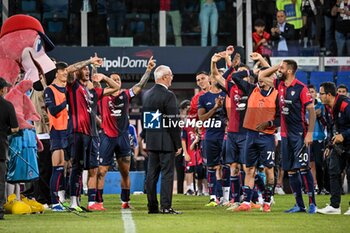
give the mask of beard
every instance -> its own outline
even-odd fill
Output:
[[[287,77],[286,76],[286,75],[282,73],[278,73],[277,76],[278,79],[282,81],[285,81]]]

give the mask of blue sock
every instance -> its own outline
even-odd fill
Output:
[[[265,190],[265,186],[264,181],[262,177],[258,175],[256,175],[255,178],[255,183],[258,188],[259,191],[262,192]]]
[[[226,165],[224,165],[222,169],[222,179],[223,183],[222,184],[223,187],[230,187],[230,167]]]
[[[240,180],[239,174],[238,176],[231,176],[231,197],[234,201],[235,202],[240,202],[240,195],[241,191]]]
[[[248,186],[243,186],[242,188],[244,196],[244,202],[246,202],[250,203],[250,202],[252,198],[253,190]]]
[[[96,200],[96,196],[97,190],[95,189],[88,189],[88,202],[95,202]]]
[[[103,189],[97,189],[96,198],[96,202],[101,203],[103,203]]]
[[[223,197],[222,183],[223,183],[221,179],[219,180],[217,180],[216,185],[216,196],[218,200],[222,197]]]
[[[207,172],[208,179],[208,183],[209,195],[216,195],[216,183],[217,185],[216,178],[216,170],[214,169],[208,169]]]
[[[259,202],[259,198],[258,189],[257,188],[253,188],[252,190],[252,194],[251,201],[254,203],[258,203]]]
[[[240,195],[244,194],[243,193],[243,187],[245,184],[245,173],[242,169],[239,174],[241,175],[239,175],[240,177],[241,191]]]
[[[301,171],[300,170],[301,177],[305,187],[308,194],[309,200],[309,204],[313,204],[316,205],[315,197],[314,186],[314,180],[310,168],[309,170]]]
[[[288,174],[290,183],[290,186],[295,197],[297,205],[302,208],[306,208],[305,207],[302,196],[301,183],[300,176],[299,172],[297,172],[293,174]]]
[[[50,181],[50,190],[51,200],[52,204],[58,204],[59,202],[59,198],[58,193],[61,182],[62,183],[61,179],[62,181],[64,178],[64,167],[62,166],[53,166],[52,169],[52,173]]]
[[[81,189],[81,173],[79,176],[79,171],[73,167],[71,172],[70,181],[70,195],[73,196],[80,197]]]
[[[264,202],[269,203],[271,202],[271,198],[273,191],[273,185],[266,185],[264,192],[262,194],[264,201]]]
[[[122,189],[121,192],[121,200],[124,202],[128,202],[130,199],[130,189]]]

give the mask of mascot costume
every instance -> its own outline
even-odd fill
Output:
[[[33,180],[38,179],[39,175],[37,160],[37,151],[41,149],[42,145],[36,137],[33,121],[39,121],[40,117],[28,96],[33,87],[37,90],[42,90],[41,80],[45,82],[44,78],[44,74],[55,69],[55,63],[47,56],[46,52],[53,49],[54,45],[46,35],[40,22],[31,16],[19,14],[12,16],[5,21],[1,29],[0,36],[0,76],[12,84],[12,87],[4,98],[12,103],[15,108],[16,114],[20,129],[19,133],[11,136],[9,140],[9,158],[7,180],[8,183],[12,183],[27,182]],[[29,201],[22,197],[23,202],[15,200],[20,198],[17,194],[17,198],[12,195],[5,207],[8,212],[17,213],[27,213],[28,209],[22,204]],[[15,208],[16,205],[20,207]]]

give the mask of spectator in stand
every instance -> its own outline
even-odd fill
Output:
[[[295,30],[295,39],[299,40],[300,42],[300,35],[301,29],[303,25],[302,16],[301,10],[302,0],[276,0],[276,6],[277,10],[284,10],[286,14],[286,18],[287,22],[293,25]]]
[[[312,46],[312,26],[314,22],[315,24],[315,16],[317,15],[317,11],[314,0],[302,0],[302,12],[303,26],[301,32],[301,39],[303,39],[304,44],[304,48],[305,48],[309,47],[306,45],[310,44],[308,45]]]
[[[340,84],[337,88],[337,93],[340,95],[348,96],[348,87],[346,85],[342,84]]]
[[[177,47],[182,46],[181,29],[181,17],[179,9],[180,8],[179,4],[179,0],[160,0],[160,9],[166,11],[167,18],[168,17],[170,17],[172,25],[173,32],[175,39],[175,44]]]
[[[265,22],[261,19],[257,19],[254,24],[255,32],[254,31],[252,35],[253,39],[253,51],[258,53],[262,55],[268,55],[270,56],[272,52],[271,48],[270,48],[268,43],[270,39],[270,35],[269,33],[265,31]]]
[[[350,5],[349,7],[350,1],[348,0],[337,0],[336,4],[333,7],[331,13],[334,16],[336,16],[335,35],[337,46],[337,55],[340,56],[348,56],[350,53]],[[347,52],[344,51],[346,46]]]
[[[325,30],[325,42],[326,54],[327,56],[336,54],[335,31],[335,23],[336,17],[331,14],[332,9],[335,4],[336,4],[336,0],[324,0],[323,9],[324,18]]]
[[[201,33],[201,46],[203,47],[207,46],[208,42],[208,32],[209,26],[210,24],[211,45],[212,46],[217,46],[218,40],[217,36],[218,24],[218,17],[219,19],[217,8],[215,3],[214,0],[201,0],[200,13],[199,19],[200,17]]]
[[[295,36],[295,32],[294,27],[293,25],[286,22],[286,15],[285,11],[281,10],[278,10],[276,16],[277,20],[277,24],[271,29],[271,38],[275,43],[274,51],[276,51],[276,55],[278,56],[282,56],[293,55],[290,53],[292,49],[291,47],[293,39],[294,41]]]

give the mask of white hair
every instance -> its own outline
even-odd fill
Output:
[[[169,72],[171,71],[170,67],[169,66],[161,65],[157,67],[154,72],[154,76],[155,80],[156,80],[164,76]]]

